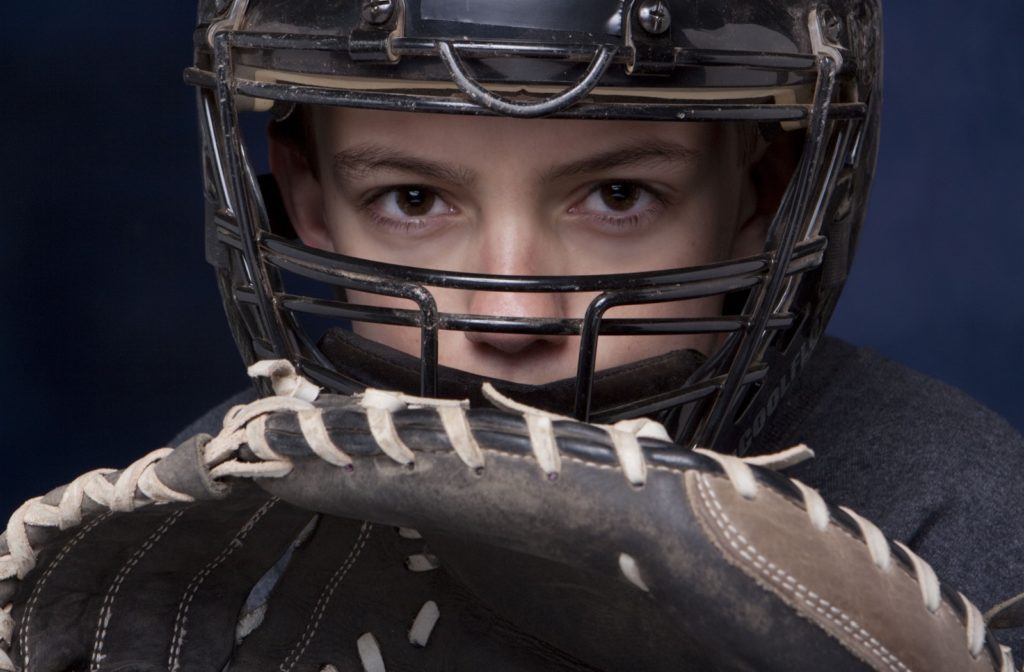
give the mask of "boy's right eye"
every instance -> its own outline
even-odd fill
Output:
[[[452,213],[454,209],[448,204],[431,188],[414,184],[404,186],[395,186],[384,192],[379,193],[374,200],[380,215],[394,219],[428,217]]]
[[[457,209],[448,203],[436,189],[419,185],[401,185],[380,190],[368,197],[361,206],[375,224],[385,229],[405,233],[431,230],[444,221],[445,216],[457,213]]]
[[[420,217],[444,213],[446,209],[439,213],[432,212],[440,199],[436,192],[420,186],[409,186],[394,189],[382,195],[384,203],[403,214],[410,217]]]
[[[602,202],[610,210],[616,212],[625,212],[630,210],[645,194],[644,190],[639,185],[629,182],[610,182],[601,185],[596,191]]]

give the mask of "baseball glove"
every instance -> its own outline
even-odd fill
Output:
[[[198,435],[177,448],[155,451],[123,471],[97,470],[20,507],[0,541],[0,671],[264,670],[329,672],[355,670],[867,670],[908,671],[1013,670],[1009,654],[986,631],[983,617],[967,599],[941,585],[928,565],[902,544],[888,542],[873,524],[849,510],[828,506],[815,491],[773,471],[808,455],[802,446],[770,458],[749,460],[674,447],[658,424],[641,420],[600,427],[531,409],[487,390],[497,409],[468,409],[460,402],[422,399],[372,390],[353,397],[322,395],[284,362],[262,362],[251,373],[272,378],[278,395],[232,409],[219,436]]]

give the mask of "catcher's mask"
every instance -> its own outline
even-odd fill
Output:
[[[443,330],[579,337],[575,378],[547,385],[501,385],[509,394],[528,393],[530,401],[593,423],[647,415],[666,423],[679,443],[747,452],[821,335],[847,275],[865,204],[877,147],[880,67],[880,11],[875,1],[747,0],[694,3],[674,0],[548,0],[453,2],[445,0],[200,0],[194,64],[184,77],[197,87],[207,209],[207,256],[216,267],[229,321],[245,361],[286,357],[305,375],[331,390],[348,394],[370,386],[398,389],[421,396],[473,396],[481,377],[438,364],[438,336]],[[294,123],[297,108],[316,105],[471,115],[746,124],[766,142],[785,140],[796,155],[760,254],[697,266],[637,273],[564,276],[490,275],[395,265],[335,254],[301,244],[287,220],[272,181],[257,179],[238,120],[243,113],[268,110],[278,124]],[[440,310],[434,290],[588,294],[586,313],[565,317],[458,314]],[[596,370],[600,337],[668,334],[715,334],[711,352],[678,351],[607,372]],[[718,296],[722,314],[696,317],[608,317],[618,307],[674,302]],[[397,325],[419,329],[419,357],[412,357],[352,334],[352,323]],[[396,309],[358,298],[367,294],[404,299],[409,307]]]

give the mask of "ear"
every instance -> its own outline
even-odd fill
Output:
[[[305,245],[333,252],[334,246],[325,223],[322,188],[316,172],[305,152],[293,142],[272,132],[268,136],[268,157],[270,168],[279,188],[283,203],[293,228]]]
[[[757,255],[763,252],[769,228],[796,167],[799,154],[790,133],[785,133],[768,143],[759,139],[759,145],[750,162],[748,178],[743,187],[741,221],[733,242],[733,258]]]

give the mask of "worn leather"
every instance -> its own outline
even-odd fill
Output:
[[[548,479],[532,455],[523,418],[506,412],[471,412],[472,427],[487,459],[482,472],[468,468],[451,449],[435,413],[429,409],[396,412],[395,423],[402,440],[416,451],[412,469],[383,455],[369,435],[364,413],[348,400],[328,397],[319,402],[332,440],[354,458],[352,471],[334,467],[312,454],[292,413],[273,414],[267,422],[269,446],[294,464],[285,478],[218,484],[195,457],[205,438],[184,446],[161,463],[167,480],[191,489],[197,502],[147,506],[128,513],[92,514],[71,530],[45,534],[36,569],[15,587],[15,657],[27,672],[79,670],[248,670],[319,671],[328,663],[340,670],[362,670],[355,641],[366,632],[377,638],[387,670],[831,670],[904,669],[882,666],[757,574],[733,552],[709,509],[709,491],[729,518],[772,563],[858,615],[907,669],[1000,669],[992,640],[977,659],[967,660],[962,616],[945,604],[938,620],[924,611],[911,571],[897,560],[891,576],[877,577],[864,543],[850,527],[834,521],[825,533],[811,529],[801,505],[783,479],[758,469],[758,500],[742,500],[714,461],[646,438],[642,443],[649,471],[643,487],[629,485],[601,429],[556,421],[562,465],[557,480]],[[266,602],[263,621],[242,639],[236,633],[251,590],[290,557]],[[407,633],[420,607],[429,599],[437,603],[441,616],[425,647],[410,645]],[[406,567],[409,556],[436,556],[437,569],[414,572]],[[622,571],[623,553],[635,561],[640,579],[631,581]],[[397,527],[418,529],[419,539],[399,535]],[[300,536],[316,520],[311,536]]]
[[[963,610],[955,600],[941,602],[934,614],[927,610],[919,584],[909,568],[894,560],[887,570],[877,566],[865,551],[863,540],[842,525],[833,524],[821,532],[813,527],[804,510],[790,499],[769,488],[763,488],[755,499],[747,501],[723,478],[690,471],[686,477],[691,506],[696,516],[725,559],[793,608],[795,612],[822,629],[874,669],[904,669],[938,672],[962,672],[993,669],[989,656],[972,656],[967,649]]]

